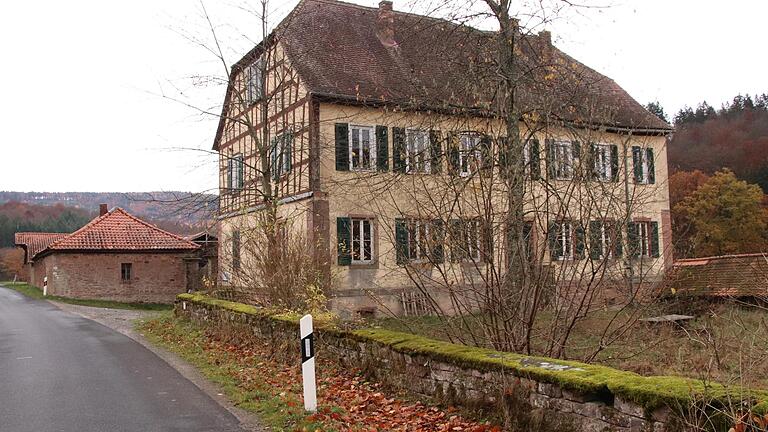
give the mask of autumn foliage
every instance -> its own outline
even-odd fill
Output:
[[[678,254],[684,257],[720,255],[766,251],[766,228],[768,224],[768,215],[763,205],[764,195],[760,187],[738,179],[732,171],[724,169],[709,177],[699,172],[687,173],[677,173],[670,178],[670,191]]]

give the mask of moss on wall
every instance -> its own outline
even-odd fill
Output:
[[[343,337],[363,342],[374,342],[400,353],[424,356],[428,358],[461,367],[487,372],[502,370],[515,376],[558,385],[564,389],[587,394],[609,394],[634,403],[642,407],[648,412],[661,407],[679,408],[703,403],[710,406],[720,403],[725,406],[732,400],[751,400],[757,412],[768,411],[768,391],[755,391],[687,378],[671,376],[644,376],[603,366],[491,350],[429,339],[421,336],[381,329],[342,330],[327,316],[315,321],[315,328],[338,337]],[[298,326],[299,314],[275,314],[265,309],[243,304],[210,298],[202,295],[180,294],[178,300],[207,305]]]

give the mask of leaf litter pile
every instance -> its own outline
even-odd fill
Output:
[[[440,408],[405,399],[400,395],[389,394],[379,384],[366,381],[359,371],[346,368],[326,359],[317,359],[318,395],[318,413],[308,415],[303,410],[300,363],[287,364],[276,359],[267,344],[250,344],[246,347],[228,342],[216,332],[203,330],[193,324],[168,318],[147,321],[139,327],[153,340],[171,349],[199,366],[205,374],[222,384],[235,404],[259,413],[264,422],[275,430],[304,431],[447,431],[498,432],[501,428],[488,422],[481,423],[462,417],[454,407]]]

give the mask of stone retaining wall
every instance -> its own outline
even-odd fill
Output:
[[[315,329],[317,356],[335,360],[346,366],[362,369],[370,378],[418,397],[461,406],[472,409],[494,410],[502,417],[506,417],[510,430],[541,431],[645,431],[654,432],[683,430],[677,417],[666,407],[649,409],[607,391],[590,393],[532,378],[530,374],[522,374],[503,367],[475,367],[459,360],[453,361],[422,354],[405,352],[387,344],[366,338],[357,333],[330,329]],[[276,348],[290,351],[290,355],[296,356],[298,351],[298,324],[291,319],[262,316],[248,312],[245,305],[241,311],[204,302],[194,301],[192,296],[182,294],[176,305],[176,314],[187,317],[197,323],[229,327],[243,337],[274,343]],[[526,367],[543,369],[557,373],[561,371],[579,371],[570,362],[544,361],[531,357]]]

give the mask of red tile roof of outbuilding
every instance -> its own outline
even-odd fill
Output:
[[[760,253],[751,254],[731,255],[686,259],[676,261],[670,274],[671,286],[680,292],[688,294],[721,297],[763,297],[768,296],[768,256]]]
[[[152,250],[193,250],[198,248],[199,246],[179,236],[163,230],[133,216],[121,208],[117,208],[93,220],[80,229],[50,244],[42,253],[67,250],[86,250],[90,251],[107,250],[132,251],[139,250],[143,251]]]
[[[26,255],[24,260],[28,262],[39,252],[47,248],[52,243],[69,235],[68,233],[54,233],[32,232],[19,232],[15,234],[15,245],[17,246],[24,247]]]

